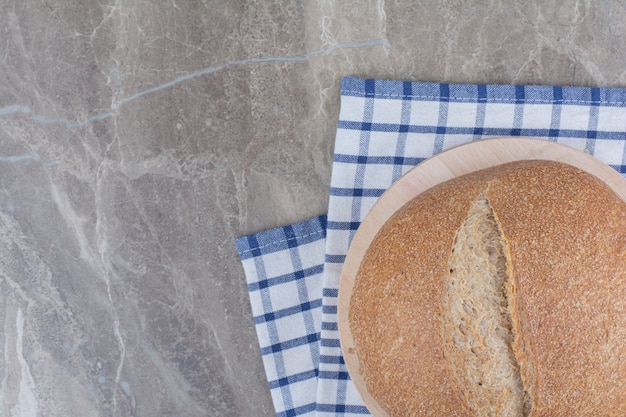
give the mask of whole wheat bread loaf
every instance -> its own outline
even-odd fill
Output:
[[[545,161],[523,161],[503,165],[460,177],[432,188],[409,202],[385,223],[368,248],[356,277],[348,315],[362,374],[368,391],[391,416],[626,416],[626,203],[596,177],[568,165]]]

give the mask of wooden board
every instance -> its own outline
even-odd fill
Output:
[[[376,203],[361,224],[350,246],[341,275],[338,304],[338,321],[341,346],[349,373],[370,412],[377,417],[389,417],[367,391],[364,381],[359,372],[359,365],[354,346],[354,342],[348,321],[348,312],[355,276],[366,250],[380,228],[391,215],[411,199],[429,188],[458,176],[505,163],[520,160],[551,160],[566,163],[584,170],[594,175],[604,182],[626,201],[626,180],[616,171],[588,154],[569,147],[544,140],[508,137],[508,138],[487,139],[462,145],[443,152],[421,163],[406,174],[388,189]]]

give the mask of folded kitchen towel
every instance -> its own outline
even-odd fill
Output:
[[[360,223],[375,202],[391,184],[421,161],[453,146],[490,137],[513,136],[533,137],[558,142],[589,153],[624,175],[626,171],[626,89],[572,87],[450,84],[344,78],[341,87],[341,104],[335,144],[328,213],[299,223],[239,238],[236,242],[247,280],[253,314],[265,368],[277,416],[360,416],[369,414],[348,375],[341,352],[337,324],[337,301],[340,273],[350,243]]]

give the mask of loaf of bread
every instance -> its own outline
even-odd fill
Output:
[[[367,250],[356,276],[348,316],[360,367],[368,392],[390,416],[534,416],[626,416],[626,203],[599,179],[570,165],[547,161],[522,161],[502,165],[463,176],[435,186],[407,203],[384,224]]]

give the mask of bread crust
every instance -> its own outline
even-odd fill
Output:
[[[608,187],[592,175],[568,165],[549,161],[521,161],[502,165],[454,179],[434,187],[407,203],[383,225],[365,254],[355,280],[348,316],[362,373],[369,392],[391,416],[468,416],[472,413],[443,355],[440,319],[442,304],[443,279],[456,234],[476,198],[485,191],[505,240],[511,267],[514,330],[518,337],[513,345],[524,384],[530,390],[533,406],[530,416],[571,416],[575,415],[626,416],[626,217],[626,204]]]

